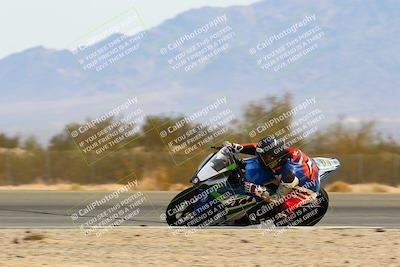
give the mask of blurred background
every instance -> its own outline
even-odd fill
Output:
[[[174,183],[187,185],[197,165],[210,151],[202,150],[200,154],[177,165],[154,127],[175,122],[222,96],[228,97],[228,104],[237,116],[227,135],[217,141],[226,139],[232,142],[255,142],[248,136],[248,130],[258,124],[260,119],[267,121],[291,109],[307,98],[316,97],[317,105],[324,115],[324,120],[318,123],[318,131],[296,145],[311,156],[333,156],[340,159],[343,168],[329,181],[344,181],[348,183],[363,183],[374,182],[398,186],[400,173],[399,88],[400,7],[396,1],[306,1],[173,1],[167,4],[150,1],[115,1],[111,4],[88,1],[84,4],[69,0],[59,8],[51,8],[51,1],[39,0],[34,4],[10,0],[0,12],[4,42],[0,45],[0,185],[73,183],[84,184],[124,183],[123,177],[133,174],[141,181],[149,181],[153,190],[169,190]],[[108,156],[88,165],[67,130],[79,126],[109,110],[128,96],[138,96],[146,115],[133,141],[113,151]],[[262,71],[249,50],[270,36],[279,33],[312,14],[316,19],[311,24],[319,27],[324,34],[315,50],[279,71]],[[92,51],[124,35],[130,38],[146,33],[138,50],[124,57],[102,71],[86,70],[82,67],[71,44],[78,43],[82,35],[89,39],[92,31],[116,16],[133,9],[141,25],[134,30],[113,32],[103,39],[89,45]],[[235,32],[228,49],[205,64],[191,71],[174,70],[167,61],[179,51],[183,51],[204,38],[201,34],[169,55],[164,55],[159,51],[184,35],[225,14],[227,19],[226,24]],[[282,125],[269,129],[270,133],[292,123],[293,118],[288,118]],[[98,127],[110,125],[119,118],[111,118]],[[185,158],[185,153],[179,154],[175,157]],[[278,41],[271,49],[279,47]]]

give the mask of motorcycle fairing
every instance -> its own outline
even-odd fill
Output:
[[[223,173],[236,169],[237,167],[236,163],[232,161],[232,160],[229,154],[229,150],[225,148],[226,149],[222,149],[216,153],[207,157],[207,160],[202,162],[201,167],[199,167],[191,181],[197,180],[197,184],[199,182],[203,182],[207,180],[217,176]]]
[[[326,179],[335,171],[340,167],[340,163],[338,159],[334,158],[328,158],[318,157],[314,157],[316,158],[312,158],[317,165],[319,172],[320,180],[322,181]]]
[[[201,184],[206,185],[206,188],[221,182],[226,186],[219,187],[216,191],[208,193],[208,196],[195,204],[195,210],[205,210],[201,208],[211,201],[215,199],[224,204],[228,212],[225,219],[227,221],[239,219],[245,215],[247,211],[262,201],[262,199],[257,197],[252,196],[245,192],[243,187],[239,184],[232,185],[227,181],[232,171],[238,167],[235,162],[229,155],[230,152],[222,148],[221,150],[208,156],[200,165],[193,176],[192,181],[195,184]],[[259,184],[267,184],[273,182],[274,178],[272,174],[258,167],[257,157],[244,159],[246,166],[245,180],[251,182]],[[313,158],[317,165],[320,171],[321,180],[326,178],[340,166],[339,160],[332,158]],[[195,189],[199,194],[206,189],[200,186]],[[226,192],[230,192],[231,196],[225,199],[222,197]]]

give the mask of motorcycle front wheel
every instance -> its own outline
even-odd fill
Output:
[[[178,227],[186,226],[192,227],[193,226],[207,226],[219,224],[224,218],[219,214],[224,214],[225,206],[218,202],[214,205],[208,206],[205,204],[200,208],[196,209],[198,199],[195,197],[198,193],[196,189],[191,187],[181,192],[173,198],[167,208],[166,213],[166,220],[169,226],[180,226]]]

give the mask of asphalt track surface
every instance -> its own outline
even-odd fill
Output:
[[[122,200],[133,196],[134,192],[123,193],[117,198],[108,201],[85,214],[87,208],[91,209],[89,204],[108,196],[112,192],[66,192],[44,191],[0,191],[0,228],[76,228],[94,218],[100,218],[102,213],[112,214],[110,209]],[[330,193],[330,206],[325,218],[317,225],[324,226],[337,227],[341,226],[348,227],[377,227],[400,228],[400,194],[362,194]],[[167,226],[159,217],[164,213],[167,205],[178,192],[144,192],[141,196],[134,201],[142,198],[143,202],[131,209],[138,211],[132,218],[124,222],[122,226]],[[79,214],[79,210],[82,215],[72,219],[70,215]]]

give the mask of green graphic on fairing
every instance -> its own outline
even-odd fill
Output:
[[[237,168],[237,164],[235,163],[234,163],[230,165],[225,168],[225,171],[228,171],[233,170]]]
[[[221,194],[217,192],[211,192],[210,194],[213,198],[218,200],[221,201],[226,200],[230,200],[226,203],[224,203],[226,207],[228,210],[228,214],[232,214],[238,212],[243,211],[251,206],[256,203],[255,199],[252,197],[244,195],[237,195],[226,198]],[[235,198],[231,200],[228,199],[231,198]]]

